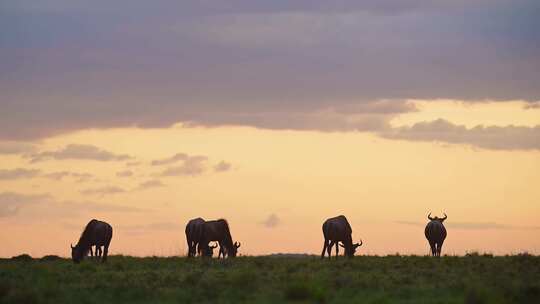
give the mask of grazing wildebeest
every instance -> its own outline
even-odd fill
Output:
[[[233,242],[229,227],[227,221],[223,219],[218,219],[220,220],[207,221],[204,223],[202,231],[202,237],[199,246],[202,247],[202,251],[204,256],[211,256],[212,252],[207,244],[212,241],[218,241],[220,248],[220,253],[218,256],[222,254],[231,257],[236,257],[238,249],[242,245],[238,242]]]
[[[426,225],[425,232],[425,236],[427,239],[431,248],[432,256],[440,256],[443,243],[447,235],[447,233],[443,223],[447,218],[447,214],[444,214],[444,218],[438,218],[436,215],[433,219],[430,212],[427,218],[431,221]]]
[[[91,249],[92,246],[96,245],[96,256],[98,253],[99,248],[99,256],[101,256],[101,246],[105,247],[104,248],[103,253],[102,262],[106,261],[108,253],[108,249],[112,238],[113,230],[111,226],[108,223],[92,219],[86,226],[78,242],[75,246],[71,245],[72,253],[72,258],[75,263],[79,263],[88,253]]]
[[[187,223],[185,230],[186,238],[188,246],[188,257],[194,257],[198,251],[200,255],[200,250],[199,245],[201,238],[203,226],[205,220],[199,217],[191,220]]]
[[[345,248],[345,255],[349,257],[354,256],[357,248],[362,245],[362,241],[359,243],[353,244],[351,234],[352,236],[352,229],[350,225],[345,216],[341,215],[336,217],[327,219],[323,224],[322,228],[324,237],[324,243],[321,258],[324,258],[326,251],[331,258],[331,252],[332,246],[336,245],[336,259],[339,253],[339,249],[338,244]],[[343,245],[339,244],[340,241]]]

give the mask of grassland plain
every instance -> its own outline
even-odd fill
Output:
[[[448,256],[437,258],[417,256],[358,256],[352,259],[324,260],[314,256],[296,257],[242,257],[226,260],[173,257],[169,258],[157,257],[140,258],[123,256],[112,256],[105,265],[89,259],[78,265],[73,264],[70,260],[51,257],[32,259],[28,256],[0,260],[0,303],[248,303],[504,303],[540,303],[540,257],[528,255],[503,256],[499,257],[472,254],[464,257]]]

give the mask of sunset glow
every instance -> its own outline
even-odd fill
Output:
[[[501,18],[489,18],[475,8],[435,5],[430,9],[417,7],[334,9],[255,4],[244,10],[192,3],[181,8],[169,3],[159,10],[140,2],[132,16],[114,5],[108,9],[56,0],[41,4],[17,1],[0,10],[0,23],[13,25],[0,40],[0,93],[0,258],[21,254],[70,256],[69,243],[76,243],[85,224],[92,218],[108,221],[115,229],[109,253],[140,256],[187,255],[184,227],[191,218],[228,219],[234,239],[242,242],[239,254],[303,253],[320,254],[323,243],[321,225],[325,219],[344,213],[353,226],[353,240],[365,241],[358,254],[428,254],[429,248],[423,233],[428,213],[448,215],[445,253],[461,255],[473,251],[507,254],[525,252],[540,254],[540,54],[538,35],[527,30],[515,37],[514,18],[539,26],[539,19],[520,15],[528,0],[508,11],[505,5],[479,1]],[[458,21],[479,25],[470,31],[450,21],[464,9],[473,20]],[[502,22],[487,36],[484,32],[496,19]]]

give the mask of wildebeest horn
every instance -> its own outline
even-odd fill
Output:
[[[360,246],[364,243],[363,242],[360,238],[360,243],[357,243],[358,246]]]
[[[430,220],[434,220],[433,219],[431,216],[431,211],[428,216],[429,221]]]
[[[235,242],[234,245],[237,249],[238,248],[241,246],[241,243],[237,242]]]
[[[442,213],[444,214],[444,218],[442,220],[448,219],[447,218],[447,217],[446,213]]]

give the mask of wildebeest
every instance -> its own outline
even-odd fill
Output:
[[[208,257],[212,257],[214,253],[214,249],[218,247],[217,241],[213,246],[208,245],[208,249],[211,251],[207,254]],[[198,252],[199,256],[203,256],[203,247],[205,246],[198,246]],[[219,255],[221,255],[223,249],[220,246]]]
[[[188,257],[194,257],[198,251],[200,254],[199,244],[202,234],[203,225],[205,222],[205,220],[199,217],[191,220],[187,223],[185,230],[186,238],[188,246]]]
[[[338,245],[340,241],[344,244],[341,246],[345,248],[345,255],[349,257],[354,256],[357,248],[362,245],[362,241],[359,243],[353,244],[351,234],[352,236],[352,229],[350,225],[345,216],[341,215],[336,217],[327,219],[323,224],[322,228],[324,237],[324,243],[321,258],[324,258],[326,251],[331,258],[331,252],[332,246],[336,245],[336,258],[339,253],[339,249]]]
[[[447,233],[443,223],[447,218],[447,214],[444,214],[444,218],[438,218],[436,215],[433,219],[430,212],[427,218],[431,221],[426,225],[425,232],[425,236],[428,241],[431,248],[432,256],[440,256],[443,243],[447,235]]]
[[[209,242],[214,241],[218,241],[220,248],[220,253],[218,256],[222,254],[231,257],[236,257],[238,249],[241,245],[239,242],[233,242],[229,227],[227,221],[223,219],[218,219],[220,220],[207,221],[203,224],[202,235],[199,245],[202,250],[203,256],[211,256],[212,252],[208,246]]]
[[[79,263],[88,253],[91,249],[92,246],[96,245],[96,254],[98,254],[98,247],[99,249],[99,254],[101,257],[101,246],[104,247],[103,251],[102,262],[106,261],[108,253],[108,249],[112,238],[113,230],[109,224],[105,222],[92,219],[86,226],[78,242],[75,246],[71,245],[72,253],[72,258],[75,263]]]

